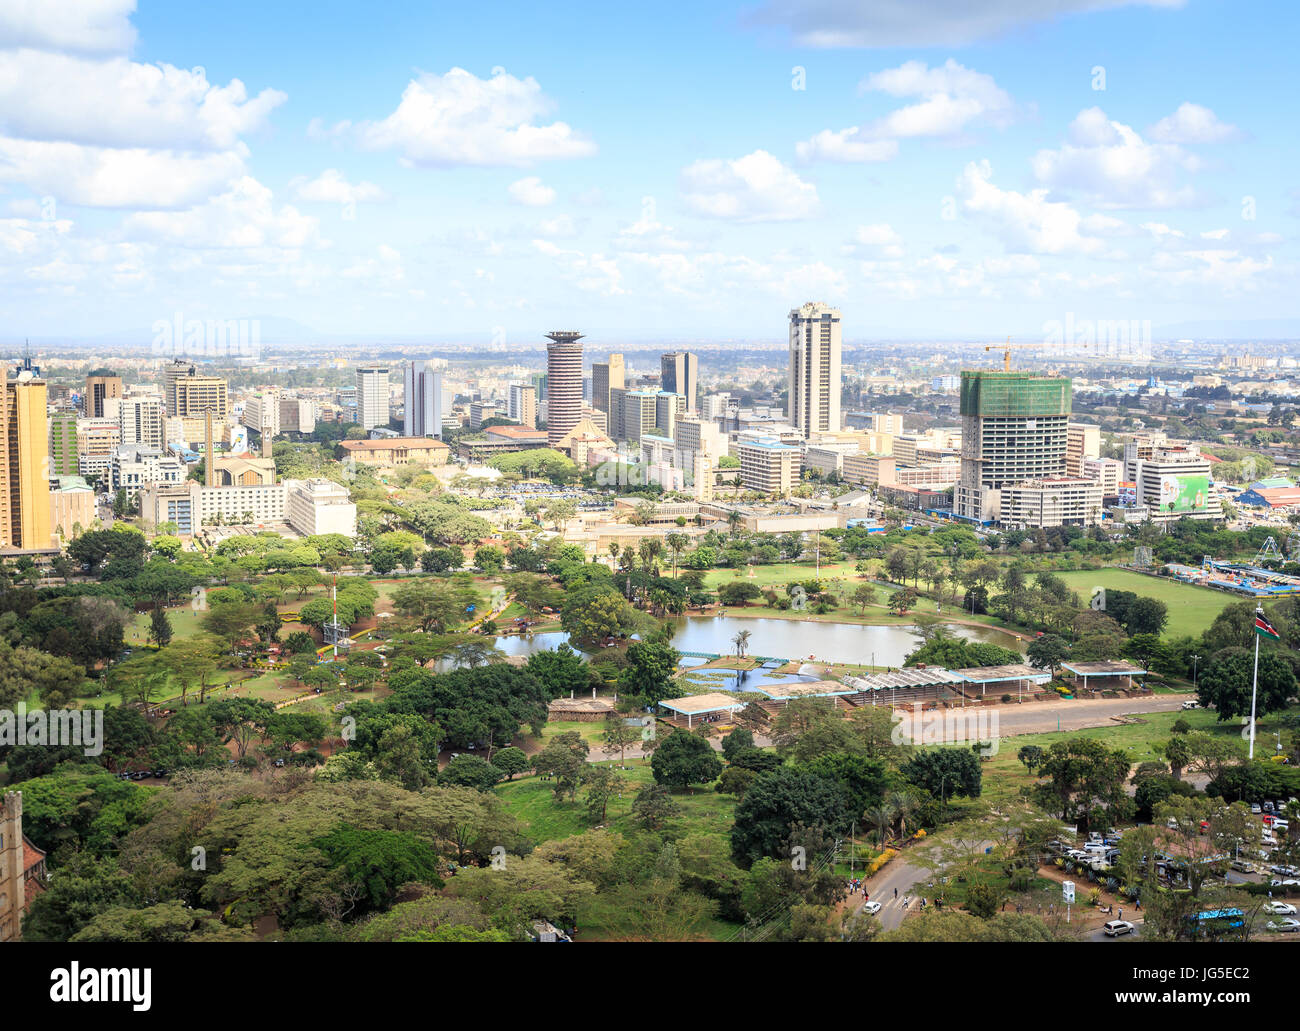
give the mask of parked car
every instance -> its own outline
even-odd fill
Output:
[[[1127,934],[1132,934],[1136,932],[1136,927],[1132,922],[1123,920],[1113,920],[1108,922],[1102,927],[1105,935],[1112,938]]]
[[[1300,920],[1293,918],[1284,918],[1277,921],[1267,921],[1266,928],[1270,931],[1275,932],[1288,933],[1300,931]]]
[[[1300,879],[1294,878],[1275,878],[1270,880],[1270,887],[1300,888]]]
[[[1257,815],[1262,813],[1262,806],[1258,803],[1252,803],[1250,807],[1251,813]]]
[[[1196,700],[1187,700],[1182,703],[1181,709],[1186,710],[1191,710],[1199,708],[1199,702]]]
[[[1234,871],[1245,874],[1252,874],[1256,872],[1256,867],[1251,863],[1245,860],[1237,859],[1230,864],[1230,868]]]
[[[1297,907],[1292,904],[1276,900],[1271,900],[1263,906],[1265,911],[1273,915],[1286,916],[1295,916],[1297,913]]]

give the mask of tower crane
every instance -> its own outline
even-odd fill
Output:
[[[987,352],[1001,349],[1004,359],[1004,372],[1010,372],[1011,349],[1028,348],[1042,349],[1045,345],[1040,342],[1019,343],[1013,344],[1009,335],[1004,345],[985,345],[983,349]],[[1071,343],[1067,341],[1057,345],[1062,348],[1077,347],[1092,347],[1092,341],[1080,341]]]

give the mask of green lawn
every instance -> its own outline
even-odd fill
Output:
[[[1086,604],[1095,587],[1129,591],[1165,602],[1169,609],[1170,620],[1164,632],[1165,637],[1197,636],[1207,629],[1226,606],[1243,598],[1208,588],[1148,576],[1125,569],[1109,568],[1103,570],[1066,572],[1056,574],[1078,593]]]

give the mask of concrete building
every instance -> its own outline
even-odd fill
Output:
[[[610,390],[610,427],[607,435],[619,442],[638,443],[642,435],[655,433],[657,425],[659,392],[654,390],[632,390],[624,388],[616,388]]]
[[[45,888],[46,881],[45,852],[38,848],[23,833],[22,792],[7,791],[0,800],[0,943],[21,941],[22,922],[32,902]]]
[[[481,429],[483,423],[502,414],[499,410],[496,401],[479,400],[469,403],[469,428],[475,430]]]
[[[84,477],[106,478],[112,454],[121,443],[121,429],[116,419],[80,419],[77,424],[78,474]]]
[[[27,551],[47,550],[53,546],[49,492],[49,445],[46,384],[28,367],[6,377],[0,413],[0,548]]]
[[[895,484],[896,460],[891,456],[857,453],[844,456],[842,476],[849,483],[872,486]]]
[[[316,404],[312,399],[281,395],[279,399],[279,418],[281,432],[307,435],[313,433],[316,427]]]
[[[1083,476],[1097,483],[1101,488],[1104,499],[1117,497],[1124,467],[1122,462],[1114,459],[1098,458],[1090,458],[1083,461]]]
[[[86,380],[82,402],[82,411],[86,418],[106,418],[104,402],[109,398],[120,398],[124,394],[122,381],[119,376],[110,374],[90,374]]]
[[[48,441],[50,460],[50,476],[78,475],[77,421],[77,413],[70,411],[60,411],[51,414],[48,421]]]
[[[404,369],[404,399],[403,434],[408,437],[426,436],[441,439],[443,432],[443,374],[427,361],[410,361]]]
[[[592,391],[591,402],[593,408],[608,413],[610,409],[610,391],[614,389],[622,389],[626,386],[625,375],[624,356],[620,353],[609,354],[608,360],[603,363],[592,363]]]
[[[163,450],[167,443],[162,397],[152,394],[132,394],[117,401],[121,445],[136,445]]]
[[[399,465],[413,463],[431,466],[446,465],[450,450],[447,445],[438,440],[426,437],[396,437],[387,439],[342,441],[339,445],[346,459],[351,459],[363,464],[378,465]]]
[[[1164,432],[1135,433],[1132,438],[1125,443],[1123,452],[1124,470],[1124,480],[1136,481],[1140,463],[1151,458],[1156,447],[1166,444],[1169,440]]]
[[[91,528],[96,517],[95,492],[80,475],[59,475],[50,480],[51,524],[53,532],[63,539],[71,539],[77,529],[86,530]]]
[[[511,384],[509,393],[508,416],[526,428],[536,428],[538,407],[536,387],[530,384]]]
[[[580,421],[583,404],[583,355],[582,334],[574,331],[554,331],[547,334],[547,383],[546,388],[548,444],[553,448]]]
[[[671,352],[661,355],[661,389],[666,392],[681,395],[685,398],[685,411],[691,413],[697,411],[698,375],[698,356],[690,352]]]
[[[161,449],[132,444],[121,446],[114,451],[109,465],[107,483],[111,491],[125,490],[128,498],[134,498],[143,487],[154,484],[175,484],[183,482],[187,476],[187,467],[180,459],[164,453]]]
[[[1067,426],[1067,442],[1066,465],[1067,475],[1077,478],[1083,476],[1084,462],[1089,459],[1095,459],[1100,457],[1101,434],[1100,427],[1092,424],[1070,423]]]
[[[655,425],[659,434],[675,440],[677,428],[677,420],[687,412],[687,400],[682,394],[660,390],[657,395],[655,402]]]
[[[210,412],[220,421],[224,421],[229,414],[228,384],[225,378],[202,374],[194,364],[178,359],[164,367],[164,390],[163,397],[168,415],[189,418],[200,418]]]
[[[305,535],[340,534],[349,537],[356,536],[356,505],[350,501],[348,491],[338,484],[323,478],[314,478],[306,480],[286,480],[286,518],[292,528]]]
[[[817,432],[840,430],[841,354],[841,312],[821,302],[810,302],[790,312],[789,399],[789,420],[806,438]]]
[[[1000,492],[1004,487],[1026,481],[1055,479],[1065,476],[1067,429],[1071,405],[1071,382],[1068,378],[1039,376],[1017,372],[963,371],[960,407],[962,430],[960,477],[954,493],[954,512],[960,517],[988,524],[1000,520]]]
[[[787,496],[799,481],[801,453],[799,448],[782,444],[775,440],[742,441],[736,445],[736,452],[741,464],[740,481],[746,489],[779,496]]]
[[[1148,507],[1151,521],[1167,522],[1183,518],[1199,520],[1222,520],[1223,512],[1218,493],[1212,487],[1211,464],[1195,445],[1164,445],[1152,446],[1150,457],[1136,461],[1136,491],[1138,504]]]
[[[1103,511],[1103,491],[1099,484],[1089,479],[1069,476],[1022,482],[1005,486],[1001,492],[1001,522],[1004,526],[1019,528],[1046,528],[1064,526],[1087,526],[1100,523]]]
[[[389,404],[389,369],[385,366],[361,366],[356,371],[356,384],[357,421],[366,431],[379,427],[387,427],[390,421]]]
[[[728,451],[726,438],[717,423],[692,415],[686,415],[677,419],[674,439],[678,449],[687,452],[706,455],[714,466]]]
[[[280,397],[278,391],[269,391],[251,396],[245,400],[241,420],[243,425],[264,437],[274,438],[280,434]]]

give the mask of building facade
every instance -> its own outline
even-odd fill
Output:
[[[694,413],[697,409],[698,377],[698,356],[690,352],[672,352],[661,355],[661,390],[681,395],[685,398],[685,412]]]
[[[789,420],[806,438],[817,432],[840,430],[841,354],[841,312],[821,302],[810,302],[790,312],[789,395]]]
[[[366,430],[388,426],[390,420],[389,407],[389,369],[384,366],[362,366],[356,370],[356,384],[357,422]]]
[[[548,445],[553,448],[580,421],[583,404],[583,355],[582,334],[574,331],[554,331],[547,334],[547,379],[546,388]]]
[[[410,361],[404,369],[404,401],[403,434],[408,437],[423,437],[442,438],[443,404],[443,376],[429,361]]]
[[[603,363],[592,363],[592,407],[603,412],[610,412],[610,390],[615,389],[622,389],[626,386],[624,357],[620,352],[608,355],[608,360]]]

